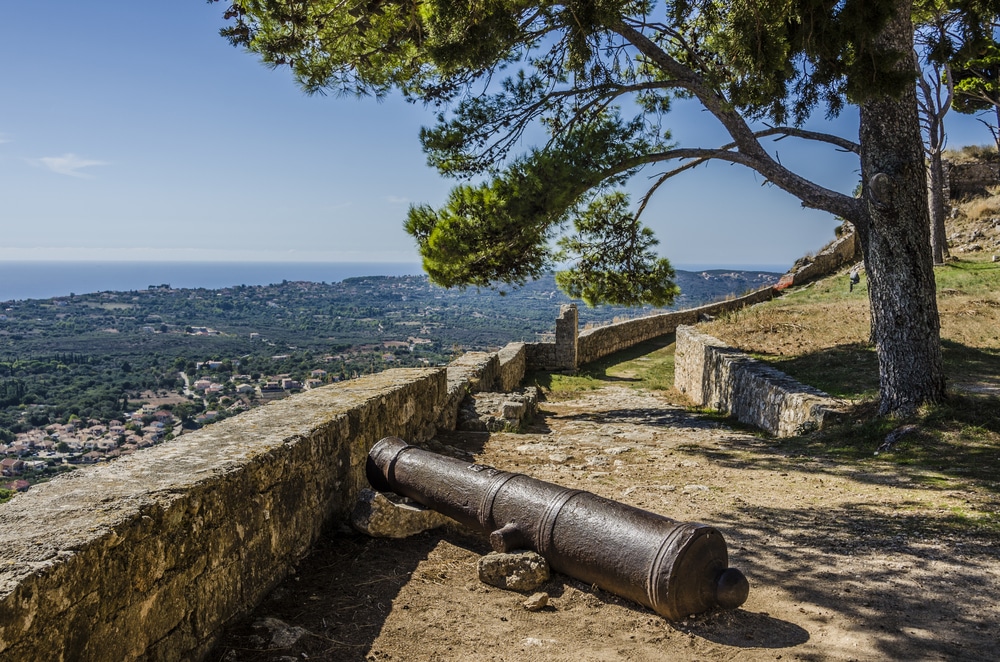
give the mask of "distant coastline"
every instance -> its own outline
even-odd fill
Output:
[[[216,289],[238,285],[269,285],[284,281],[339,282],[350,277],[383,275],[390,276],[417,275],[423,273],[418,263],[360,262],[325,263],[305,262],[96,262],[0,261],[0,301],[36,299],[106,291],[126,291],[144,289],[151,285],[167,284],[175,288],[197,288]]]
[[[0,301],[39,299],[106,291],[130,291],[165,284],[175,288],[194,288],[217,289],[239,285],[269,285],[288,280],[332,283],[353,277],[423,275],[421,267],[418,263],[376,262],[190,262],[0,261]],[[678,264],[676,269],[686,271],[753,271],[781,273],[787,269],[779,265],[742,265]]]

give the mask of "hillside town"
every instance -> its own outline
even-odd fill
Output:
[[[255,379],[251,374],[235,374],[224,378],[213,372],[240,365],[238,359],[226,361],[210,360],[193,364],[196,374],[205,376],[193,379],[185,371],[178,374],[185,385],[175,394],[148,392],[149,402],[142,402],[135,410],[123,414],[122,418],[105,421],[71,416],[66,423],[53,423],[16,434],[10,443],[0,443],[0,488],[17,492],[28,490],[33,481],[29,480],[69,470],[76,466],[108,461],[172,439],[191,429],[197,429],[240,412],[295,393],[339,381],[341,377],[319,368],[311,370],[307,379],[295,379],[291,374],[269,375]],[[336,356],[325,356],[324,361],[334,361]]]

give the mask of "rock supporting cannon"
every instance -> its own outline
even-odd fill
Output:
[[[727,547],[720,531],[699,523],[684,523],[591,494],[482,465],[472,464],[412,447],[399,438],[387,437],[378,442],[368,455],[367,476],[375,490],[396,492],[488,535],[494,550],[532,549],[546,558],[553,569],[642,604],[668,619],[677,620],[718,607],[733,610],[745,602],[750,586],[741,571],[728,567]]]

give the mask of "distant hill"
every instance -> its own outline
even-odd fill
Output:
[[[677,270],[675,279],[681,291],[674,304],[666,309],[671,310],[691,308],[747,293],[776,283],[782,274],[771,272],[716,269],[718,270],[692,271]],[[506,292],[503,301],[516,307],[532,301],[547,311],[543,314],[554,316],[554,306],[575,302],[559,290],[552,275],[547,275],[516,290]],[[605,306],[590,308],[578,301],[580,323],[598,323],[624,317],[635,317],[648,314],[654,310],[651,306],[637,307]],[[477,296],[497,296],[490,291],[477,291]]]
[[[682,291],[673,308],[681,309],[692,307],[719,300],[731,296],[737,296],[776,283],[782,274],[771,272],[732,270],[713,270],[694,272],[677,270],[676,281]]]
[[[550,275],[505,294],[490,290],[447,290],[430,284],[426,276],[386,276],[350,278],[338,283],[286,282],[264,286],[236,286],[220,289],[155,287],[127,292],[103,292],[7,302],[0,306],[0,443],[33,428],[67,421],[69,416],[105,422],[122,417],[131,404],[157,397],[187,396],[179,374],[185,372],[191,382],[203,377],[234,388],[233,371],[253,382],[284,378],[303,384],[319,373],[327,380],[380,371],[389,367],[443,365],[463,351],[494,349],[513,341],[535,341],[552,333],[560,305],[569,302]],[[779,276],[762,272],[710,271],[677,273],[682,292],[675,307],[692,307],[773,283]],[[650,308],[579,307],[581,323],[600,323],[652,313]],[[230,393],[218,401],[204,397],[204,409],[252,403],[245,397]],[[208,362],[229,365],[226,375],[202,366]]]

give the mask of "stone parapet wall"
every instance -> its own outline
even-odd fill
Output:
[[[689,397],[694,404],[713,409],[734,417],[741,422],[758,427],[778,437],[791,436],[816,429],[840,416],[839,402],[823,392],[798,382],[765,363],[758,361],[710,336],[704,334],[689,326],[679,326],[676,331],[675,370],[675,387]]]
[[[248,412],[127,457],[79,470],[35,487],[0,508],[0,660],[199,660],[208,652],[222,626],[255,606],[303,557],[328,521],[345,519],[359,489],[366,484],[364,469],[368,450],[380,438],[391,435],[418,441],[430,438],[447,392],[445,369],[397,369],[304,393]]]
[[[706,317],[713,317],[724,312],[735,310],[771,299],[774,295],[774,288],[767,287],[738,298],[718,302],[691,309],[660,313],[607,325],[585,329],[580,332],[577,345],[577,355],[578,365],[583,365],[653,338],[673,333],[679,325],[691,325]]]
[[[556,353],[555,357],[556,369],[570,372],[575,371],[579,364],[578,345],[579,324],[578,319],[578,310],[575,304],[563,304],[560,309],[560,313],[556,321],[555,335]]]
[[[832,242],[814,256],[801,258],[788,273],[783,276],[775,287],[780,290],[788,287],[802,285],[806,283],[829,275],[846,265],[854,263],[861,260],[861,253],[860,244],[855,232],[850,231]]]
[[[525,343],[518,342],[509,344],[497,353],[499,368],[498,382],[494,386],[500,391],[506,393],[512,392],[519,387],[524,379],[527,366],[527,352]]]
[[[453,431],[456,427],[460,405],[468,393],[493,390],[500,379],[501,370],[498,353],[478,352],[468,352],[449,364],[447,368],[447,393],[445,402],[440,411],[437,421],[437,428]]]
[[[986,194],[989,188],[1000,185],[1000,162],[977,161],[961,163],[952,163],[945,161],[946,166],[949,192],[949,197],[954,200]]]
[[[525,351],[526,370],[557,370],[556,355],[556,342],[534,342],[532,343],[524,343]]]

